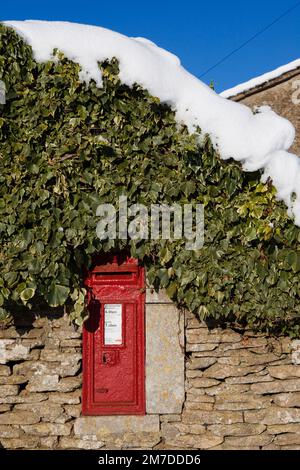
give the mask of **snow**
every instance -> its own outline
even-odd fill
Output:
[[[221,97],[182,67],[177,57],[143,38],[130,38],[118,33],[100,27],[83,25],[65,22],[30,21],[6,21],[5,24],[14,28],[32,47],[36,60],[40,62],[51,60],[54,48],[63,52],[65,56],[81,65],[80,79],[84,81],[95,80],[96,84],[101,88],[102,80],[98,62],[115,57],[119,60],[121,81],[129,86],[138,83],[163,102],[168,104],[175,110],[177,120],[186,124],[192,133],[198,125],[204,133],[208,133],[223,159],[233,158],[241,162],[245,171],[263,170],[263,180],[271,177],[278,192],[278,198],[285,201],[290,215],[294,217],[296,225],[300,226],[300,159],[287,151],[294,141],[295,129],[289,121],[279,116],[268,107],[263,107],[255,114],[246,106]]]
[[[256,87],[282,75],[293,70],[297,69],[300,65],[300,59],[298,59],[277,68],[271,71],[256,77],[248,81],[242,83],[236,86],[226,90],[220,93],[220,97],[221,96],[225,98],[229,98],[237,95],[240,93],[251,90],[251,89]]]

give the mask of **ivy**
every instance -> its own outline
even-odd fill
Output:
[[[68,60],[57,50],[52,61],[40,64],[34,60],[31,49],[13,30],[0,25],[0,78],[6,84],[7,102],[0,109],[0,316],[4,322],[19,303],[30,307],[42,298],[49,306],[70,305],[70,317],[79,324],[85,316],[83,269],[91,266],[93,254],[126,249],[147,266],[148,282],[157,288],[165,287],[169,296],[180,306],[188,308],[203,319],[213,318],[219,322],[244,325],[270,332],[299,336],[300,231],[287,216],[285,207],[276,201],[276,194],[271,182],[260,183],[260,173],[244,173],[236,161],[222,161],[207,136],[202,135],[200,130],[191,136],[185,126],[179,126],[172,110],[139,86],[127,87],[119,81],[117,60],[100,64],[103,76],[103,87],[99,89],[93,81],[88,85],[80,82],[78,76],[80,66]],[[99,240],[96,235],[96,209],[100,203],[116,204],[121,194],[127,194],[128,203],[159,204],[203,204],[205,208],[205,245],[200,251],[185,250],[185,240]]]

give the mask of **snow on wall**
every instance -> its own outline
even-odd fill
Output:
[[[240,93],[251,90],[251,89],[256,87],[267,82],[284,74],[300,67],[300,58],[289,63],[275,69],[262,75],[256,77],[248,81],[242,83],[236,86],[226,90],[220,93],[220,97],[221,96],[225,98],[229,98],[237,95]]]
[[[241,162],[245,171],[263,170],[263,179],[272,178],[278,192],[278,198],[285,201],[290,215],[294,216],[296,225],[300,226],[300,159],[287,151],[294,141],[295,129],[289,121],[279,116],[268,107],[262,107],[259,113],[253,114],[250,108],[221,97],[182,67],[177,57],[143,38],[130,38],[123,35],[100,27],[64,22],[30,21],[7,21],[3,23],[15,29],[32,47],[35,59],[41,62],[51,59],[55,47],[63,52],[65,56],[81,65],[80,78],[87,82],[92,79],[100,86],[102,82],[98,62],[115,57],[119,60],[121,81],[129,86],[138,83],[163,102],[169,104],[176,112],[177,120],[186,124],[191,132],[197,126],[210,135],[213,143],[223,159],[233,158]]]

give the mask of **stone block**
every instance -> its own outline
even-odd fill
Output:
[[[203,450],[212,448],[222,443],[225,438],[218,436],[214,435],[208,432],[204,434],[199,435],[191,434],[187,434],[179,436],[171,440],[172,445],[177,446],[181,449],[186,449],[186,448]]]
[[[216,363],[204,371],[203,376],[208,377],[216,379],[224,379],[229,377],[244,376],[252,373],[256,373],[262,370],[265,366],[258,366],[242,367]]]
[[[58,386],[56,388],[57,391],[62,392],[71,392],[81,387],[82,385],[82,379],[79,375],[78,377],[68,377],[62,378],[59,382]]]
[[[189,345],[195,345],[199,344],[200,345],[205,343],[212,344],[219,344],[221,341],[221,334],[219,333],[209,333],[208,330],[198,329],[190,329],[186,330],[186,340]]]
[[[266,430],[266,425],[261,424],[239,423],[232,423],[234,424],[220,425],[219,424],[208,426],[209,431],[216,435],[223,436],[245,436],[258,435]]]
[[[0,397],[0,403],[4,404],[8,404],[29,403],[36,403],[47,399],[48,398],[46,394],[38,393],[30,393],[26,390],[22,390],[18,395]]]
[[[291,343],[292,361],[292,363],[296,365],[300,365],[300,340],[293,340]]]
[[[218,363],[221,365],[232,366],[236,366],[240,365],[240,358],[238,357],[228,356],[224,356],[226,357],[219,357],[218,359]]]
[[[273,378],[264,370],[258,373],[249,374],[245,376],[230,377],[226,378],[226,383],[229,384],[248,384],[264,382],[272,382]]]
[[[241,363],[241,365],[245,366],[266,365],[268,364],[279,360],[281,356],[279,356],[273,353],[267,353],[257,354],[252,352],[247,349],[241,353],[240,351],[239,356]]]
[[[72,325],[68,327],[61,327],[55,328],[49,332],[48,338],[55,338],[61,340],[72,339],[76,339],[81,338],[82,334],[80,330],[76,330]]]
[[[18,374],[30,376],[33,375],[54,375],[58,374],[60,377],[73,376],[79,371],[80,367],[80,361],[81,357],[78,353],[74,355],[67,355],[66,359],[60,362],[50,362],[41,360],[39,361],[28,361],[18,364],[13,367],[13,373]]]
[[[0,440],[1,444],[4,449],[29,449],[34,450],[38,448],[40,442],[38,438],[37,437],[29,436],[23,436],[20,438],[10,438],[8,439],[4,438]]]
[[[288,450],[299,451],[300,449],[300,445],[289,445],[285,446],[281,446],[280,449],[281,450]]]
[[[52,338],[46,337],[45,340],[44,345],[44,347],[47,351],[52,350],[56,350],[58,353],[60,346],[60,340],[57,338],[50,337]],[[43,354],[43,361],[45,356]]]
[[[50,449],[52,450],[56,448],[58,443],[58,437],[54,436],[49,436],[47,437],[41,437],[40,442],[41,449],[42,448]]]
[[[242,336],[239,334],[229,329],[223,330],[217,329],[210,331],[207,329],[202,329],[196,328],[198,329],[187,329],[186,336],[187,342],[192,344],[195,343],[203,344],[204,343],[236,343],[242,341]]]
[[[280,366],[268,367],[268,371],[271,376],[277,379],[287,379],[295,377],[296,378],[300,378],[300,364],[299,366],[295,365],[284,365]]]
[[[60,366],[58,370],[60,377],[65,377],[72,376],[76,375],[79,370],[80,370],[81,364],[81,354],[76,353],[76,354],[71,355],[65,359],[61,360]]]
[[[300,392],[296,392],[292,393],[284,393],[276,395],[275,395],[273,400],[276,405],[283,407],[295,407],[300,408]]]
[[[7,425],[0,425],[0,438],[18,438],[20,435],[20,431],[19,427],[15,426]]]
[[[20,426],[27,435],[32,435],[41,437],[56,436],[69,436],[71,432],[71,424],[67,423],[66,424],[50,423],[43,422],[35,424]]]
[[[191,389],[187,391],[186,397],[186,401],[197,401],[195,402],[203,401],[202,398],[205,394],[205,389]]]
[[[300,409],[294,408],[283,408],[274,406],[264,410],[254,411],[245,411],[244,416],[245,422],[252,423],[261,423],[269,425],[277,424],[281,424],[300,423]]]
[[[89,439],[91,435],[97,437],[100,441],[109,439],[110,436],[113,440],[115,435],[122,435],[131,434],[135,435],[137,440],[141,433],[155,434],[160,435],[160,430],[159,415],[146,415],[144,416],[84,416],[77,419],[74,425],[74,435],[84,439]]]
[[[203,372],[201,370],[197,369],[186,369],[185,375],[186,377],[186,379],[201,378],[203,376]]]
[[[187,342],[186,345],[186,351],[188,352],[192,352],[196,353],[203,352],[203,356],[213,356],[213,354],[211,354],[211,351],[215,350],[217,351],[218,346],[218,342],[212,343],[197,343],[199,342],[191,343]]]
[[[57,375],[48,375],[44,374],[46,375],[34,375],[30,380],[27,386],[26,385],[26,390],[30,392],[41,392],[54,391],[58,390],[59,384],[59,376]]]
[[[268,425],[267,430],[268,433],[273,434],[295,433],[296,433],[300,434],[300,422],[299,424],[293,423],[289,423],[291,424],[282,424],[272,425]]]
[[[64,405],[64,409],[67,414],[68,415],[72,417],[77,418],[80,416],[81,416],[81,410],[82,408],[80,404],[78,405]]]
[[[10,412],[4,413],[0,415],[0,425],[12,425],[33,424],[38,423],[40,419],[40,417],[32,411],[17,410]]]
[[[11,339],[0,339],[0,364],[5,364],[10,361],[25,360],[29,358],[30,348],[15,340]]]
[[[282,380],[278,379],[271,382],[259,383],[251,385],[251,391],[257,394],[269,394],[287,392],[293,392],[300,391],[300,379],[294,379]]]
[[[11,373],[10,367],[4,365],[0,365],[0,376],[3,377],[1,376],[6,376],[6,377],[12,374]]]
[[[0,404],[0,413],[7,412],[5,411],[10,411],[12,407],[12,405],[10,404]]]
[[[243,394],[249,391],[250,387],[248,384],[235,384],[233,385],[225,383],[220,383],[219,385],[206,389],[206,393],[211,396],[215,396],[221,398],[227,398],[231,401],[238,401],[245,400],[245,397],[240,396]]]
[[[70,363],[74,363],[74,361],[78,361],[81,360],[81,354],[80,354],[73,348],[71,348],[64,352],[57,351],[56,349],[46,349],[46,348],[41,351],[41,359],[42,361],[51,362],[59,362],[67,364]]]
[[[66,340],[61,340],[60,344],[61,348],[68,347],[81,348],[82,346],[82,340],[80,339],[64,339]]]
[[[97,440],[90,440],[78,439],[71,437],[62,437],[60,440],[59,444],[59,448],[64,449],[71,449],[92,450],[96,450],[100,449],[104,446],[104,442]]]
[[[58,404],[50,403],[47,401],[39,403],[23,404],[19,404],[15,405],[14,410],[26,410],[34,412],[38,416],[44,421],[56,421],[64,412],[62,406]]]
[[[40,358],[40,350],[38,349],[33,349],[29,354],[27,359],[26,360],[38,361]]]
[[[7,377],[5,376],[0,376],[0,385],[14,385],[23,384],[27,382],[28,382],[28,378],[26,376],[16,375],[11,375]]]
[[[170,442],[180,436],[187,434],[194,434],[198,435],[203,434],[207,431],[204,425],[198,424],[184,424],[180,422],[175,422],[173,423],[162,423],[161,430],[163,438]]]
[[[270,400],[251,399],[249,396],[249,400],[245,399],[242,394],[241,398],[245,400],[243,401],[232,402],[231,403],[230,398],[225,400],[219,400],[215,403],[214,408],[216,410],[229,410],[236,411],[261,409],[265,408],[270,405]]]
[[[192,359],[187,361],[186,364],[186,366],[188,370],[191,369],[191,370],[198,369],[205,369],[214,364],[217,360],[217,358],[211,357],[203,357],[197,358],[193,357]]]
[[[204,378],[200,378],[190,379],[188,384],[194,388],[207,388],[218,385],[220,382],[217,380],[211,378],[207,378],[203,377]]]
[[[77,390],[73,392],[64,393],[66,392],[61,393],[59,392],[49,393],[49,401],[52,402],[60,404],[69,404],[71,405],[80,403],[81,399],[81,390]]]
[[[215,403],[215,397],[205,394],[205,391],[202,392],[204,393],[197,395],[189,394],[187,395],[191,395],[186,399],[184,407],[185,406],[186,408],[187,403],[191,402],[204,403],[211,403],[211,404]],[[195,392],[197,390],[191,390],[191,392]]]
[[[282,434],[275,437],[274,443],[281,446],[284,445],[284,446],[289,445],[287,446],[294,445],[298,445],[300,449],[300,434],[298,433],[285,433],[287,434]]]
[[[223,450],[221,451],[228,450],[237,450],[237,447],[228,443],[225,440],[223,443],[219,445],[212,448],[210,449],[213,450]],[[245,446],[240,450],[247,451],[260,450],[260,447],[258,446]]]
[[[147,413],[180,413],[183,404],[185,391],[184,386],[184,320],[182,316],[173,304],[164,305],[156,304],[146,305],[146,409]]]
[[[42,347],[44,346],[44,342],[43,338],[39,338],[25,339],[22,338],[22,340],[21,344],[24,346],[29,348],[30,350],[35,348]]]
[[[211,411],[214,409],[214,405],[213,403],[197,402],[189,401],[185,403],[185,409],[188,410],[198,410],[207,411]]]
[[[249,436],[237,437],[232,437],[230,436],[225,438],[225,443],[233,448],[242,449],[253,447],[262,448],[260,447],[268,445],[272,442],[273,438],[273,437],[265,433],[262,433],[264,434]]]
[[[226,424],[243,423],[243,413],[236,411],[216,411],[206,412],[188,411],[184,410],[182,417],[182,422],[192,424],[196,423],[199,424]]]
[[[17,385],[1,385],[0,388],[0,397],[6,398],[7,397],[11,396],[15,396],[18,394],[19,388]]]

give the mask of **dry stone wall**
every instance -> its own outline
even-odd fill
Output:
[[[169,420],[163,417],[162,432],[166,446],[221,449],[300,449],[300,341],[286,338],[269,338],[248,330],[244,334],[228,329],[210,329],[191,315],[186,314],[186,398],[182,414]]]
[[[21,317],[16,320],[16,325],[0,332],[0,443],[3,448],[44,449],[152,449],[300,449],[300,341],[286,338],[270,338],[247,331],[242,334],[231,329],[209,328],[189,314],[185,314],[185,396],[182,408],[175,413],[164,408],[164,413],[150,413],[145,416],[81,417],[81,334],[68,321],[66,317],[36,317],[30,322]],[[151,389],[157,395],[157,381],[153,388],[150,383],[147,400],[151,402]],[[153,311],[166,310],[166,305],[158,303]]]

